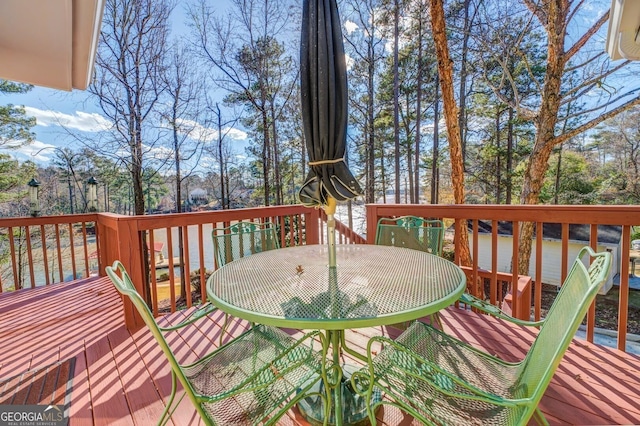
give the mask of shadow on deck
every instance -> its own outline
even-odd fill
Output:
[[[130,332],[124,329],[121,300],[106,277],[82,280],[0,295],[0,378],[14,377],[25,371],[37,369],[73,358],[73,369],[70,411],[72,425],[99,424],[148,425],[157,422],[171,389],[170,370],[161,352],[146,329]],[[574,339],[541,403],[541,407],[551,424],[640,424],[640,358],[609,348]],[[441,314],[446,331],[506,360],[516,360],[523,357],[535,336],[535,331],[512,326],[491,318],[451,307]],[[224,316],[221,312],[217,312],[176,336],[170,342],[180,361],[192,360],[216,347]],[[377,334],[396,336],[400,331],[392,327],[380,327],[347,331],[347,339],[353,347],[363,348],[370,336]],[[199,420],[189,401],[183,401],[171,419],[175,425],[197,424]],[[381,413],[385,425],[412,425],[412,419],[391,408],[386,407]],[[228,330],[227,340],[242,332],[249,325],[243,321],[235,321]],[[288,417],[282,419],[281,424],[305,424],[294,409]],[[177,312],[162,319],[169,323],[177,321],[185,314]]]

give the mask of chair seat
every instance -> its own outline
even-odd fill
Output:
[[[202,401],[202,406],[212,421],[221,425],[244,424],[256,424],[263,420],[268,413],[275,412],[291,396],[307,384],[311,384],[319,379],[321,360],[320,355],[309,346],[299,344],[298,340],[279,329],[260,325],[253,328],[194,365],[184,368],[185,375]]]
[[[558,294],[525,358],[517,363],[509,363],[473,347],[426,324],[415,323],[394,341],[385,337],[372,337],[367,346],[368,366],[352,375],[352,386],[371,403],[374,385],[386,391],[388,399],[380,403],[396,405],[427,424],[466,425],[473,424],[516,425],[527,424],[532,417],[540,424],[549,425],[538,405],[562,358],[595,296],[608,275],[611,264],[611,252],[596,253],[588,246],[581,249]],[[375,357],[371,344],[383,343],[384,349]],[[373,406],[367,411],[372,424],[376,423]],[[593,260],[587,270],[581,259],[588,257]]]
[[[517,383],[517,365],[499,362],[428,325],[416,322],[396,340],[397,345],[387,345],[373,360],[372,364],[377,383],[382,383],[385,391],[393,394],[393,399],[412,407],[420,412],[424,417],[433,419],[437,423],[451,425],[490,424],[503,425],[514,424],[513,420],[521,417],[524,408],[508,408],[481,401],[472,401],[446,394],[452,393],[477,397],[478,392],[470,392],[469,385],[493,397],[498,401],[505,399],[518,399],[526,396]],[[422,358],[466,382],[467,386],[462,386],[446,375],[421,362]]]

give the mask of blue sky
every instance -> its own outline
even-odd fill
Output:
[[[6,152],[22,161],[31,160],[45,166],[55,154],[55,147],[78,147],[79,145],[65,129],[75,132],[80,132],[83,138],[89,138],[109,125],[93,98],[88,92],[75,90],[68,92],[41,87],[35,87],[30,92],[23,94],[0,95],[0,105],[10,104],[24,106],[28,115],[36,118],[37,124],[32,130],[36,135],[34,142],[29,145],[14,149],[7,150],[0,147],[0,152]],[[182,35],[188,33],[184,4],[180,2],[173,12],[172,27],[172,35]],[[237,154],[242,154],[246,145],[246,134],[241,131],[231,133]],[[215,0],[215,6],[219,11],[229,6],[229,0]]]

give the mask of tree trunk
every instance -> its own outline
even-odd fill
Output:
[[[459,118],[458,116],[460,133],[463,168],[465,167],[466,155],[466,91],[467,69],[467,65],[468,43],[470,35],[470,30],[471,22],[469,18],[469,14],[470,0],[464,0],[464,23],[461,64],[460,75],[459,97],[460,105]]]
[[[548,38],[547,57],[547,65],[539,112],[534,122],[536,129],[534,144],[525,172],[521,197],[521,204],[538,204],[540,193],[544,183],[544,179],[553,147],[556,143],[555,129],[557,122],[561,99],[561,83],[564,67],[564,39],[565,35],[564,16],[567,11],[553,1],[554,6],[549,8],[546,29]],[[524,222],[521,226],[519,249],[518,273],[525,275],[529,274],[529,266],[531,254],[534,224],[530,222]]]
[[[447,127],[450,153],[454,199],[456,204],[464,204],[465,200],[464,187],[464,171],[461,144],[461,139],[457,107],[453,89],[453,71],[447,42],[443,0],[431,0],[431,20],[439,71],[445,117]],[[466,220],[456,222],[456,234],[459,239],[459,246],[460,252],[456,254],[461,264],[465,266],[471,266],[471,260],[469,246],[467,224]],[[471,283],[471,290],[473,294],[482,294],[477,283]]]
[[[265,207],[270,205],[270,184],[269,175],[270,171],[271,151],[271,146],[269,133],[268,128],[269,127],[267,113],[264,107],[261,112],[262,114],[263,136],[262,162],[263,174],[264,202]]]
[[[414,172],[414,191],[413,196],[416,203],[420,203],[420,175],[419,171],[420,167],[420,153],[421,137],[422,99],[423,71],[423,36],[422,21],[423,17],[422,10],[422,3],[421,1],[418,19],[418,70],[417,75],[416,114],[415,147],[414,152],[414,161],[415,165]]]
[[[218,138],[217,148],[218,162],[220,177],[220,196],[222,209],[229,209],[228,190],[225,184],[226,167],[224,163],[223,148],[222,124],[221,113],[220,108],[218,103],[216,103],[217,126]]]
[[[496,137],[496,185],[495,200],[496,204],[500,204],[501,184],[501,167],[500,140],[500,115],[501,117],[500,105],[498,104],[497,106],[495,127]]]
[[[275,182],[274,185],[276,193],[275,196],[276,205],[283,205],[283,184],[281,175],[279,155],[278,144],[278,137],[276,117],[275,107],[272,101],[270,104],[271,119],[272,137],[273,161],[273,167],[275,174],[274,178]]]
[[[367,116],[365,125],[366,151],[367,156],[366,173],[367,178],[366,180],[365,197],[367,203],[375,203],[375,147],[374,124],[374,109],[375,93],[374,78],[375,74],[374,55],[374,35],[372,32],[367,40],[368,48],[367,89]]]
[[[561,170],[562,152],[563,148],[563,144],[560,144],[558,151],[558,156],[555,173],[554,192],[554,204],[557,205],[558,203],[558,197],[560,188]]]
[[[432,154],[431,194],[430,204],[438,204],[439,173],[439,119],[440,121],[439,110],[440,91],[439,82],[439,75],[436,74],[435,88],[434,111],[433,145]]]
[[[506,174],[506,192],[505,203],[509,205],[512,203],[512,179],[513,171],[512,173],[513,155],[513,128],[514,110],[511,106],[508,109],[508,129],[507,133]]]
[[[401,186],[400,167],[400,143],[399,108],[399,25],[400,18],[399,13],[399,0],[394,0],[394,36],[393,59],[393,91],[394,97],[393,101],[394,111],[393,115],[394,125],[394,153],[395,191],[395,203],[400,203],[400,190]]]

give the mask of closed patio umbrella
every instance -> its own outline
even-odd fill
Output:
[[[341,27],[336,0],[304,0],[301,42],[301,99],[304,136],[309,158],[309,174],[299,192],[299,201],[308,206],[323,207],[327,215],[329,282],[327,295],[332,318],[340,317],[341,295],[337,283],[335,236],[335,215],[336,202],[349,200],[361,194],[361,188],[345,162],[347,122],[347,86],[346,65]],[[333,391],[334,397],[333,424],[340,425],[344,422],[342,409],[334,409],[342,406],[342,383],[338,383]],[[321,405],[301,402],[300,409],[316,421],[323,419]],[[337,331],[329,333],[333,349],[333,361],[336,366],[340,361],[340,335]],[[345,391],[345,406],[352,407],[348,410],[353,412],[355,406],[361,405],[362,418],[367,416],[361,399]]]
[[[304,135],[309,157],[310,171],[299,193],[299,199],[306,206],[324,206],[328,218],[330,253],[330,265],[335,265],[334,234],[334,217],[336,201],[346,201],[361,194],[361,188],[345,162],[347,119],[347,88],[346,65],[341,27],[336,0],[304,0],[303,5],[303,14],[301,44],[301,98]]]

